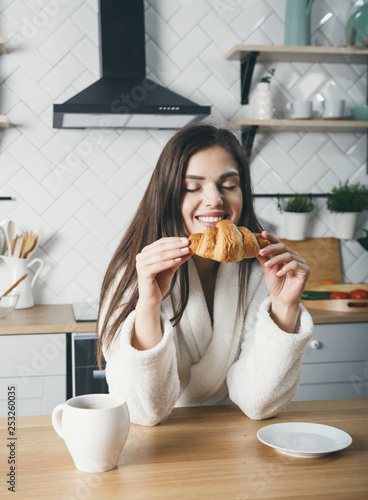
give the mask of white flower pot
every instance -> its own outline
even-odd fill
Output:
[[[335,228],[335,237],[341,239],[353,239],[355,234],[356,222],[359,212],[337,212],[333,215],[335,215],[335,222],[334,220]]]
[[[273,98],[270,89],[270,84],[266,82],[261,82],[257,84],[255,91],[253,95],[253,102],[252,100],[254,119],[271,119],[273,115]]]
[[[310,212],[302,213],[292,212],[288,212],[284,211],[283,215],[285,227],[285,238],[289,240],[300,241],[305,239],[306,237],[308,225],[310,218]]]

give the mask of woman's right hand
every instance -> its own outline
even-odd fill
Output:
[[[189,249],[190,242],[187,238],[173,237],[164,237],[145,247],[136,257],[136,266],[138,279],[139,299],[139,304],[153,309],[161,305],[162,300],[169,291],[173,276],[178,267],[189,259],[192,255]]]

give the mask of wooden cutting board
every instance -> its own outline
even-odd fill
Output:
[[[339,239],[333,238],[309,238],[302,241],[294,241],[282,239],[285,244],[300,254],[304,258],[311,269],[311,274],[307,283],[306,290],[313,290],[324,281],[328,279],[334,280],[337,283],[341,283],[341,264]]]

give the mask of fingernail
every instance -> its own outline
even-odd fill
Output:
[[[265,254],[266,253],[266,249],[261,249],[260,252],[261,254]]]
[[[185,247],[180,249],[182,250],[180,251],[185,252],[189,252],[189,248],[187,247]]]
[[[187,243],[190,241],[186,238],[180,238],[180,241],[183,243]]]
[[[180,258],[176,258],[173,260],[177,261],[181,261],[183,259],[179,257]]]
[[[268,260],[264,265],[268,267],[269,266],[271,265],[271,260]]]
[[[283,274],[282,270],[279,270],[276,274],[279,276],[281,276]]]

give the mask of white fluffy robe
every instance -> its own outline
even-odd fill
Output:
[[[246,292],[244,299],[246,315],[237,315],[238,297],[238,264],[221,264],[218,271],[214,300],[214,320],[212,324],[195,264],[188,260],[190,293],[188,305],[179,324],[173,327],[169,320],[173,315],[173,305],[178,299],[178,287],[162,302],[161,317],[164,335],[160,343],[152,349],[141,351],[134,349],[131,344],[135,318],[134,310],[121,327],[112,347],[104,353],[106,360],[106,375],[110,392],[127,400],[132,422],[144,425],[156,425],[170,413],[174,406],[209,404],[216,404],[230,400],[237,404],[247,416],[253,419],[268,418],[278,413],[287,406],[296,393],[301,375],[301,366],[304,349],[312,334],[313,326],[312,318],[304,307],[300,306],[301,310],[297,333],[292,334],[281,331],[269,316],[270,300],[267,293],[260,264],[256,260],[251,266],[247,277]]]

